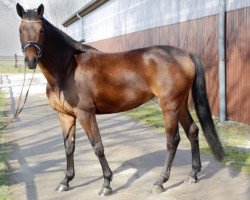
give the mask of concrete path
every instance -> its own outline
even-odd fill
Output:
[[[237,173],[219,164],[212,158],[202,156],[202,170],[199,174],[199,182],[196,184],[190,184],[182,183],[191,168],[191,158],[190,149],[184,148],[180,143],[174,162],[170,179],[165,185],[166,191],[158,195],[154,195],[150,193],[153,184],[160,174],[164,161],[166,151],[165,148],[165,136],[156,132],[156,130],[133,121],[120,114],[98,116],[98,121],[105,149],[106,155],[114,175],[112,183],[112,187],[114,191],[112,196],[103,198],[113,200],[126,200],[130,199],[137,200],[172,200],[176,199],[181,200],[247,200],[250,196],[250,178]],[[65,170],[65,157],[61,129],[57,115],[49,106],[45,94],[45,79],[40,75],[36,75],[31,90],[26,106],[19,118],[5,131],[8,137],[12,150],[9,162],[12,169],[11,177],[13,186],[14,199],[22,200],[26,199],[31,200],[79,200],[89,200],[104,199],[97,194],[102,185],[102,173],[99,163],[92,150],[87,138],[82,129],[78,125],[75,158],[76,177],[70,184],[70,191],[61,193],[54,191],[58,184],[64,176]],[[22,79],[20,75],[11,75],[9,76],[1,76],[3,83],[0,87],[8,93],[11,104],[7,106],[12,110],[16,104],[14,100],[18,95]]]

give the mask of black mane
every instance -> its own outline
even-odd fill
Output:
[[[79,54],[86,51],[87,50],[96,50],[96,49],[88,45],[82,44],[82,43],[77,41],[73,39],[61,30],[53,25],[48,21],[44,18],[42,18],[42,22],[44,23],[44,26],[48,27],[52,31],[56,32],[58,36],[70,46],[75,52],[75,54]]]

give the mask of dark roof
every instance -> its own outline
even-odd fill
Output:
[[[79,19],[79,16],[82,17],[87,14],[89,13],[104,3],[108,1],[109,0],[91,0],[90,2],[86,4],[79,10],[72,15],[61,24],[65,27],[66,27],[70,25]]]

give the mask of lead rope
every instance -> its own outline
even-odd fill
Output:
[[[26,63],[25,65],[24,74],[24,78],[21,91],[18,101],[15,113],[11,118],[6,121],[4,125],[0,127],[0,130],[2,130],[11,124],[14,120],[22,111],[24,107],[28,97],[30,87],[33,80],[34,75],[36,70],[36,68],[35,68],[33,73],[32,76],[31,80],[28,86],[28,88],[25,95],[24,101],[22,106],[20,108],[22,98],[23,90],[25,85],[26,79]]]

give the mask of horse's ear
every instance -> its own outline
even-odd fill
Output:
[[[18,3],[16,5],[16,9],[19,16],[22,18],[25,12],[22,6]]]
[[[39,17],[42,17],[44,13],[44,7],[42,3],[38,8],[37,11]]]

